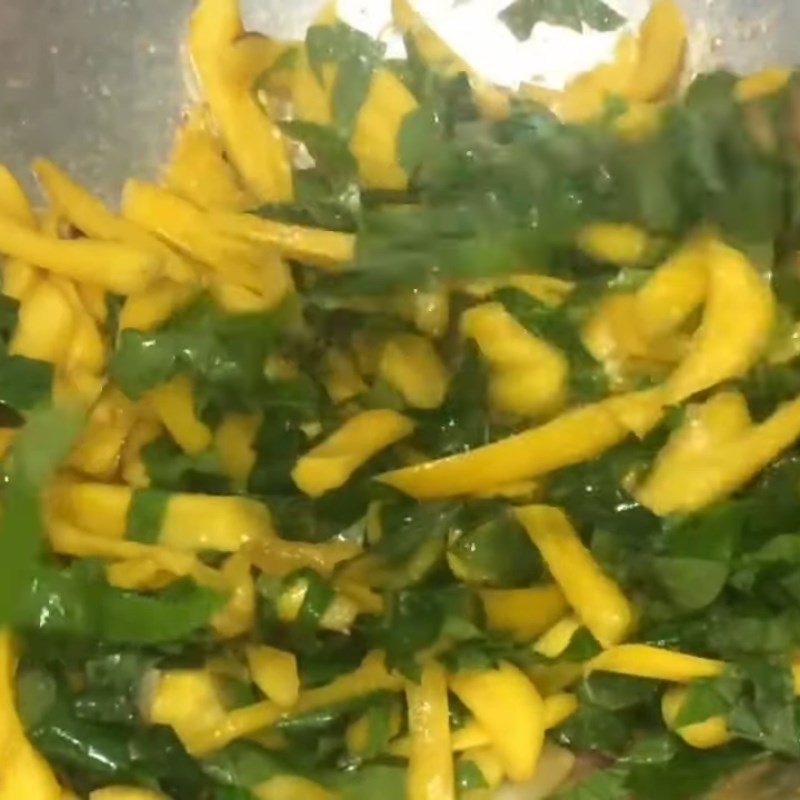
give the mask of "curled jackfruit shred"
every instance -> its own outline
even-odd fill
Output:
[[[450,677],[450,689],[472,713],[478,722],[486,731],[507,775],[513,781],[520,782],[533,778],[544,742],[544,707],[541,697],[529,678],[516,667],[508,663],[503,663],[491,670],[458,673]]]
[[[675,431],[656,459],[653,469],[636,493],[642,503],[659,515],[694,511],[731,495],[793,444],[800,436],[800,399],[781,404],[770,417],[758,424],[752,424],[746,402],[740,394],[723,392],[713,397],[701,406],[690,407],[685,424]]]
[[[392,410],[381,410],[365,411],[347,421],[339,430],[299,459],[292,472],[292,476],[299,489],[313,497],[320,496],[343,485],[357,468],[379,452],[410,434],[414,426],[410,419]]]
[[[492,372],[489,388],[490,401],[498,411],[516,416],[529,417],[548,416],[559,410],[566,400],[569,363],[561,351],[545,340],[530,333],[498,303],[489,303],[472,308],[463,314],[461,326],[464,335],[474,340],[491,366]]]

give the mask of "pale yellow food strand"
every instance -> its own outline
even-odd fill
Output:
[[[544,709],[542,699],[532,682],[516,666],[503,662],[495,669],[483,671],[463,671],[450,676],[450,687],[453,692],[470,711],[488,735],[503,764],[505,772],[512,781],[521,782],[533,777],[544,742]]]
[[[643,101],[660,99],[666,95],[675,85],[682,69],[687,41],[687,26],[682,11],[673,0],[656,0],[642,26],[639,39],[640,59],[633,78],[626,93],[630,99]]]
[[[213,433],[205,423],[200,420],[197,414],[194,387],[190,378],[185,375],[179,375],[167,383],[158,386],[148,392],[144,401],[159,419],[176,442],[187,454],[196,456],[208,449],[213,440]]]
[[[169,800],[166,796],[159,792],[133,787],[115,786],[96,790],[90,793],[89,800]]]
[[[599,671],[678,683],[686,683],[697,679],[717,677],[726,669],[724,662],[695,656],[642,644],[626,644],[614,647],[598,655],[587,664],[587,672]]]
[[[162,526],[160,541],[162,545],[180,550],[193,551],[214,550],[222,552],[236,552],[246,544],[276,536],[270,513],[266,506],[249,498],[233,496],[218,496],[194,494],[175,494],[170,499]]]
[[[707,295],[709,284],[709,275],[707,265],[707,241],[699,237],[695,237],[682,246],[660,266],[635,294],[636,320],[647,338],[651,339],[674,332],[701,306]]]
[[[489,389],[490,402],[499,411],[517,416],[531,417],[546,416],[558,411],[566,400],[569,365],[563,353],[545,340],[532,334],[499,303],[487,303],[470,309],[461,316],[461,328],[464,335],[474,340],[492,368]]]
[[[418,102],[405,85],[394,73],[387,69],[377,69],[373,75],[367,96],[358,114],[351,143],[351,149],[358,162],[360,178],[365,188],[401,191],[408,185],[408,177],[399,163],[398,142],[404,119],[418,108]]]
[[[793,69],[779,67],[772,67],[745,77],[738,81],[734,90],[736,99],[742,102],[748,102],[777,93],[787,85],[793,74]]]
[[[238,0],[202,0],[192,17],[189,40],[191,54],[214,118],[220,127],[231,159],[249,187],[262,202],[283,202],[291,199],[293,195],[291,166],[285,144],[279,129],[268,117],[258,103],[249,86],[243,86],[230,79],[222,65],[223,52],[243,34]]]
[[[287,258],[294,259],[318,268],[337,272],[347,268],[355,255],[356,237],[350,234],[282,223],[257,217],[249,214],[216,214],[211,216],[210,221],[214,229],[226,235],[247,241],[259,246],[266,246],[276,249]]]
[[[245,33],[220,54],[220,67],[227,79],[251,90],[257,80],[265,73],[272,69],[281,57],[291,50],[292,44],[274,39],[268,36],[253,32]]]
[[[747,372],[764,350],[775,321],[776,303],[771,289],[743,254],[720,242],[710,242],[706,245],[710,280],[708,298],[702,322],[686,358],[670,377],[665,386],[669,403],[676,404],[727,379],[739,377]]]
[[[328,706],[337,704],[379,691],[400,691],[404,685],[403,679],[388,673],[383,654],[379,651],[372,651],[356,670],[340,677],[324,686],[302,692],[293,712],[298,715]],[[276,723],[285,712],[269,700],[232,711],[213,730],[196,739],[193,743],[193,752],[198,755],[216,750],[235,740],[252,734]]]
[[[90,413],[87,424],[73,448],[70,458],[70,465],[87,475],[101,479],[110,479],[118,467],[123,446],[136,421],[136,410],[134,404],[115,387],[110,387],[105,390],[103,395]]]
[[[211,225],[212,217],[188,201],[163,188],[139,180],[128,180],[123,190],[122,209],[126,218],[164,239],[196,260],[206,264],[230,279],[245,283],[242,276],[253,272],[252,263],[261,263],[264,259],[273,257],[272,249],[243,242],[214,230]],[[260,275],[250,284],[252,288],[260,288]]]
[[[607,262],[622,267],[628,267],[638,265],[644,259],[650,243],[650,239],[646,231],[635,225],[624,223],[596,223],[586,227],[579,233],[577,242],[579,249],[597,260]]]
[[[455,800],[455,783],[449,720],[448,691],[446,674],[442,665],[432,660],[423,667],[420,683],[408,683],[406,689],[410,738],[410,750],[407,777],[407,797],[411,800]]]
[[[515,589],[482,589],[480,593],[489,628],[510,634],[526,642],[544,632],[562,616],[567,609],[567,604],[562,592],[556,585]]]
[[[748,429],[715,447],[709,447],[693,456],[670,455],[668,450],[657,460],[653,471],[637,494],[640,501],[659,515],[698,510],[733,493],[785,451],[800,437],[800,400],[794,400],[779,407],[773,415],[763,422]]]
[[[228,600],[225,606],[212,617],[211,626],[220,638],[231,639],[242,636],[252,629],[255,623],[256,605],[256,593],[249,555],[244,549],[232,554],[225,562],[220,571],[220,576],[225,588]]]
[[[338,565],[348,561],[362,553],[360,545],[348,542],[331,541],[316,543],[286,541],[276,537],[257,541],[251,545],[250,552],[255,565],[265,574],[278,577],[287,575],[299,569],[311,568],[324,577],[329,577]]]
[[[581,627],[581,622],[576,616],[570,615],[559,621],[537,639],[534,648],[537,652],[551,659],[556,659],[563,654],[571,642],[573,637]]]
[[[617,584],[605,574],[581,541],[567,517],[560,509],[549,506],[533,505],[515,509],[515,515],[525,528],[572,608],[601,645],[608,647],[619,643],[630,633],[634,619],[633,609]]]
[[[445,366],[433,345],[427,338],[411,334],[399,334],[387,340],[380,359],[379,372],[386,382],[400,393],[410,407],[430,410],[437,408],[443,403],[447,390],[449,377]]]
[[[609,98],[615,96],[625,96],[636,79],[636,73],[641,55],[639,43],[632,34],[624,34],[619,40],[615,48],[614,59],[608,63],[603,63],[569,81],[563,92],[542,96],[539,101],[543,100],[554,109],[562,121],[569,123],[586,123],[601,116],[606,109]]]
[[[85,234],[95,239],[123,243],[160,257],[163,261],[165,274],[174,280],[183,283],[192,283],[198,279],[194,269],[162,242],[137,225],[111,212],[102,202],[53,163],[44,159],[37,159],[34,163],[34,168],[48,195],[53,206],[77,228]]]
[[[159,274],[163,262],[159,256],[131,246],[84,239],[72,240],[57,239],[29,229],[6,217],[0,216],[0,252],[31,263],[48,271],[81,282],[94,283],[118,294],[126,295],[141,289]]]
[[[542,425],[466,453],[393,471],[380,476],[380,480],[418,499],[444,498],[472,493],[483,489],[536,477],[566,466],[590,460],[621,441],[628,435],[628,431],[608,408],[601,403],[571,410]]]
[[[165,180],[168,187],[203,208],[240,211],[258,206],[257,200],[240,185],[235,171],[225,158],[219,142],[209,127],[210,123],[202,111],[196,109],[178,132],[170,161],[165,172]]]
[[[157,328],[190,302],[197,290],[192,286],[175,282],[169,279],[159,279],[142,291],[129,295],[120,310],[119,325],[120,330],[129,330],[150,331]]]
[[[296,657],[293,653],[264,645],[247,647],[246,654],[249,671],[256,686],[271,700],[283,708],[291,708],[298,701],[300,690],[300,680],[298,672]]]
[[[312,497],[316,497],[343,485],[357,468],[364,464],[374,455],[410,434],[414,426],[410,419],[391,410],[371,410],[362,412],[344,423],[338,430],[322,443],[300,458],[292,471],[292,478],[301,490]]]
[[[38,221],[34,210],[23,188],[8,168],[0,163],[0,213],[9,217],[20,224],[35,231],[38,227]],[[32,288],[40,276],[37,270],[25,261],[18,259],[8,259],[3,268],[2,290],[4,294],[20,301],[28,290]]]
[[[245,486],[248,478],[256,462],[257,456],[254,445],[257,432],[262,422],[261,415],[232,414],[226,417],[215,432],[214,437],[215,447],[220,459],[222,467],[226,474],[240,485]]]
[[[62,290],[49,280],[43,280],[35,285],[25,296],[20,306],[16,329],[10,343],[9,353],[56,364],[63,361],[68,350],[77,324],[75,311]]]

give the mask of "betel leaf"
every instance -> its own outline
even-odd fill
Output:
[[[795,708],[794,682],[792,670],[788,663],[772,663],[762,660],[745,662],[737,668],[745,683],[745,688],[727,717],[731,730],[740,737],[756,744],[769,751],[796,758],[800,755],[800,739],[797,714]]]
[[[350,151],[347,141],[336,128],[303,121],[282,122],[282,127],[287,135],[303,144],[314,161],[314,167],[295,171],[295,200],[292,206],[264,206],[257,211],[263,216],[335,230],[351,231],[355,230],[361,207],[361,197],[358,182],[358,162]]]
[[[376,557],[379,564],[386,565],[379,582],[387,589],[400,589],[420,583],[443,559],[448,538],[458,525],[461,508],[460,503],[429,503],[421,504],[405,499],[382,505],[380,514],[382,534],[380,540],[368,550],[368,557]]]
[[[406,668],[413,663],[413,657],[436,643],[441,637],[446,640],[463,641],[481,638],[483,627],[483,611],[477,595],[466,587],[457,585],[447,585],[440,587],[406,589],[390,595],[388,612],[384,621],[372,631],[371,638],[374,646],[385,649],[390,664]]]
[[[162,490],[177,492],[196,492],[210,494],[228,494],[231,490],[229,477],[223,475],[218,453],[210,450],[197,456],[189,456],[168,436],[164,435],[142,448],[142,459],[152,486]]]
[[[279,775],[291,772],[279,757],[253,742],[238,741],[232,743],[221,750],[205,758],[202,763],[202,769],[210,777],[220,784],[243,788],[253,788]]]
[[[399,164],[409,176],[413,176],[428,157],[441,133],[441,123],[435,111],[425,106],[421,106],[407,114],[403,121],[398,137],[397,147]]]
[[[22,630],[69,639],[98,640],[120,644],[153,644],[182,640],[209,623],[211,616],[222,606],[223,600],[213,592],[188,582],[175,584],[157,596],[148,596],[119,590],[109,585],[91,562],[83,561],[61,570],[51,567],[38,567],[28,589],[20,600],[14,616],[14,623]]]
[[[383,59],[385,48],[383,44],[342,22],[331,25],[316,25],[309,28],[306,37],[306,48],[310,65],[319,79],[322,80],[322,66],[331,63],[338,67],[332,95],[334,118],[338,128],[348,140],[352,134],[358,114],[368,94],[374,71]]]
[[[7,295],[4,294],[0,296],[0,350],[6,351],[17,325],[19,306],[19,301]]]
[[[7,484],[3,493],[3,512],[0,521],[0,561],[7,573],[0,585],[0,623],[7,623],[17,616],[19,605],[35,578],[38,563],[43,551],[45,527],[41,496],[45,484],[66,456],[81,427],[81,417],[75,413],[50,409],[32,413],[25,427],[16,439],[12,452]]]
[[[227,408],[252,408],[258,406],[266,379],[263,373],[263,365],[267,355],[274,346],[281,327],[286,319],[287,307],[282,307],[268,312],[233,315],[225,313],[207,297],[202,296],[173,317],[158,330],[146,332],[127,330],[122,332],[118,346],[109,366],[110,375],[129,397],[137,399],[150,389],[166,382],[179,373],[187,373],[195,379],[200,404],[217,404]]]
[[[569,27],[580,32],[584,25],[599,31],[615,30],[625,23],[625,19],[602,0],[517,0],[500,14],[500,17],[519,40],[524,42],[530,35],[535,25],[540,22]]]
[[[705,721],[715,716],[728,714],[741,691],[741,678],[735,671],[731,670],[716,678],[694,680],[688,688],[686,696],[674,724],[678,728]]]
[[[633,734],[632,721],[625,712],[614,712],[587,702],[583,702],[576,713],[557,730],[557,737],[560,742],[571,749],[593,751],[613,756],[619,756],[631,740]]]
[[[135,651],[131,649],[106,652],[88,658],[82,670],[83,685],[78,689],[72,701],[73,711],[78,718],[101,722],[134,724],[139,720],[141,691],[147,674],[157,661],[154,656],[143,651]]]
[[[656,682],[640,678],[618,675],[596,673],[586,678],[579,687],[579,697],[585,702],[607,711],[615,712],[640,706],[652,702],[659,694],[659,688]]]
[[[715,787],[722,778],[751,761],[754,755],[751,748],[737,744],[714,750],[697,750],[681,745],[670,760],[658,763],[632,765],[626,780],[630,800],[692,800],[707,797],[707,793]]]
[[[489,785],[482,771],[475,761],[469,760],[460,760],[456,766],[456,785],[460,792],[467,792],[484,789],[488,789]]]
[[[673,604],[684,611],[696,611],[711,604],[721,592],[729,576],[732,558],[739,541],[746,519],[744,505],[737,503],[728,503],[693,515],[674,524],[667,523],[663,546],[663,553],[655,558],[653,563],[655,575]]]
[[[171,496],[169,492],[153,489],[135,490],[128,510],[126,524],[126,539],[141,542],[147,544],[153,544],[158,541],[160,535],[163,522]]]
[[[357,176],[358,164],[355,158],[350,151],[347,142],[335,128],[301,120],[293,120],[281,123],[281,127],[287,135],[303,144],[316,164],[324,174],[330,177],[351,180]]]
[[[27,734],[40,753],[63,774],[69,776],[72,787],[83,794],[111,782],[143,785],[161,789],[177,800],[190,800],[202,796],[208,783],[196,763],[186,752],[171,729],[159,726],[142,727],[139,719],[130,724],[111,723],[84,719],[75,713],[71,687],[66,679],[52,675],[51,679],[57,691],[38,719],[29,720]]]
[[[543,577],[544,573],[541,557],[522,527],[511,513],[500,504],[488,503],[474,504],[466,510],[459,531],[448,544],[448,563],[456,578],[471,584],[505,587],[526,586]]]
[[[48,400],[51,395],[54,370],[53,365],[47,362],[16,355],[12,356],[0,356],[0,403],[9,407],[18,412],[28,411]]]
[[[442,457],[456,454],[489,443],[492,433],[487,396],[488,380],[488,371],[473,343],[467,343],[449,385],[447,394],[442,405],[434,411],[418,414],[419,424],[414,434],[415,441],[421,449],[431,457]]]
[[[641,505],[624,487],[624,478],[648,466],[660,447],[664,438],[659,431],[644,440],[626,443],[610,450],[597,459],[555,473],[549,487],[549,498],[552,503],[566,508],[571,518],[582,526],[607,531],[615,546],[626,548],[628,539],[634,540],[632,544],[638,548],[661,528],[661,520]],[[631,565],[622,564],[623,569]]]
[[[331,787],[338,792],[342,800],[367,800],[367,798],[381,798],[381,800],[403,800],[406,796],[406,770],[404,766],[375,764],[366,766],[360,769],[346,772],[338,772],[330,778]]]
[[[595,771],[575,784],[559,792],[554,796],[554,800],[629,800],[629,792],[626,780],[627,776],[625,769],[615,768]]]

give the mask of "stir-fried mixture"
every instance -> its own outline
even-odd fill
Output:
[[[297,44],[244,33],[236,0],[201,0],[191,22],[190,49],[204,100],[187,115],[160,183],[129,180],[117,213],[46,159],[33,164],[48,203],[38,214],[8,170],[0,170],[0,389],[3,463],[0,613],[0,800],[501,800],[687,800],[712,796],[754,798],[761,783],[785,800],[797,778],[775,767],[800,755],[800,334],[800,80],[779,68],[744,78],[722,71],[684,81],[685,22],[671,0],[656,1],[640,32],[622,34],[614,58],[556,92],[527,84],[512,92],[484,82],[403,0],[394,0],[394,26],[405,38],[407,58],[390,60],[384,46],[326,12]],[[518,0],[502,17],[522,39],[538,21],[613,29],[624,22],[603,3]]]

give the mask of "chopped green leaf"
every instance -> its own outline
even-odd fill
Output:
[[[401,166],[409,176],[413,176],[419,168],[425,161],[441,132],[440,122],[435,112],[428,108],[421,106],[408,114],[403,121],[398,140],[398,159]]]
[[[18,412],[25,412],[48,401],[52,393],[53,367],[50,363],[21,356],[5,356],[0,356],[0,402]]]
[[[464,760],[460,760],[457,765],[456,770],[456,784],[460,792],[467,792],[475,790],[487,789],[489,786],[485,777],[478,766],[474,761]]]
[[[586,26],[601,31],[615,30],[625,23],[625,19],[602,0],[517,0],[501,13],[500,17],[519,40],[524,42],[530,35],[535,25],[540,22],[569,27],[579,32]]]
[[[158,490],[148,489],[135,491],[127,514],[126,538],[147,544],[153,544],[158,541],[171,496],[169,492]]]
[[[26,594],[20,601],[14,617],[15,624],[23,630],[68,638],[101,640],[114,643],[153,644],[180,640],[207,625],[212,615],[221,605],[221,598],[214,593],[190,583],[175,584],[158,596],[148,596],[122,591],[110,586],[89,562],[79,562],[68,569],[60,570],[49,567],[39,567]]]
[[[82,419],[74,413],[48,409],[31,414],[24,429],[16,439],[11,456],[11,465],[3,495],[3,512],[0,518],[0,560],[7,572],[5,579],[0,583],[0,623],[7,624],[19,614],[19,607],[35,580],[39,560],[43,553],[45,525],[41,494],[46,483],[65,458],[73,441],[79,433]]]
[[[335,120],[339,129],[348,140],[352,135],[358,114],[368,94],[374,71],[383,59],[385,48],[381,43],[342,22],[331,25],[319,25],[310,27],[306,36],[306,47],[310,64],[320,80],[323,64],[332,63],[339,67],[334,85],[332,102]]]
[[[265,389],[266,379],[263,369],[265,358],[274,346],[279,330],[285,319],[285,312],[280,309],[271,312],[236,315],[225,314],[206,297],[201,297],[152,333],[128,330],[122,332],[119,344],[109,367],[110,374],[124,392],[133,399],[138,399],[148,390],[167,381],[179,373],[188,373],[197,381],[200,405],[215,405],[244,409],[257,407]]]
[[[554,800],[629,800],[629,792],[626,782],[626,775],[624,770],[610,768],[603,770],[597,770],[571,787],[561,791],[555,796]]]

